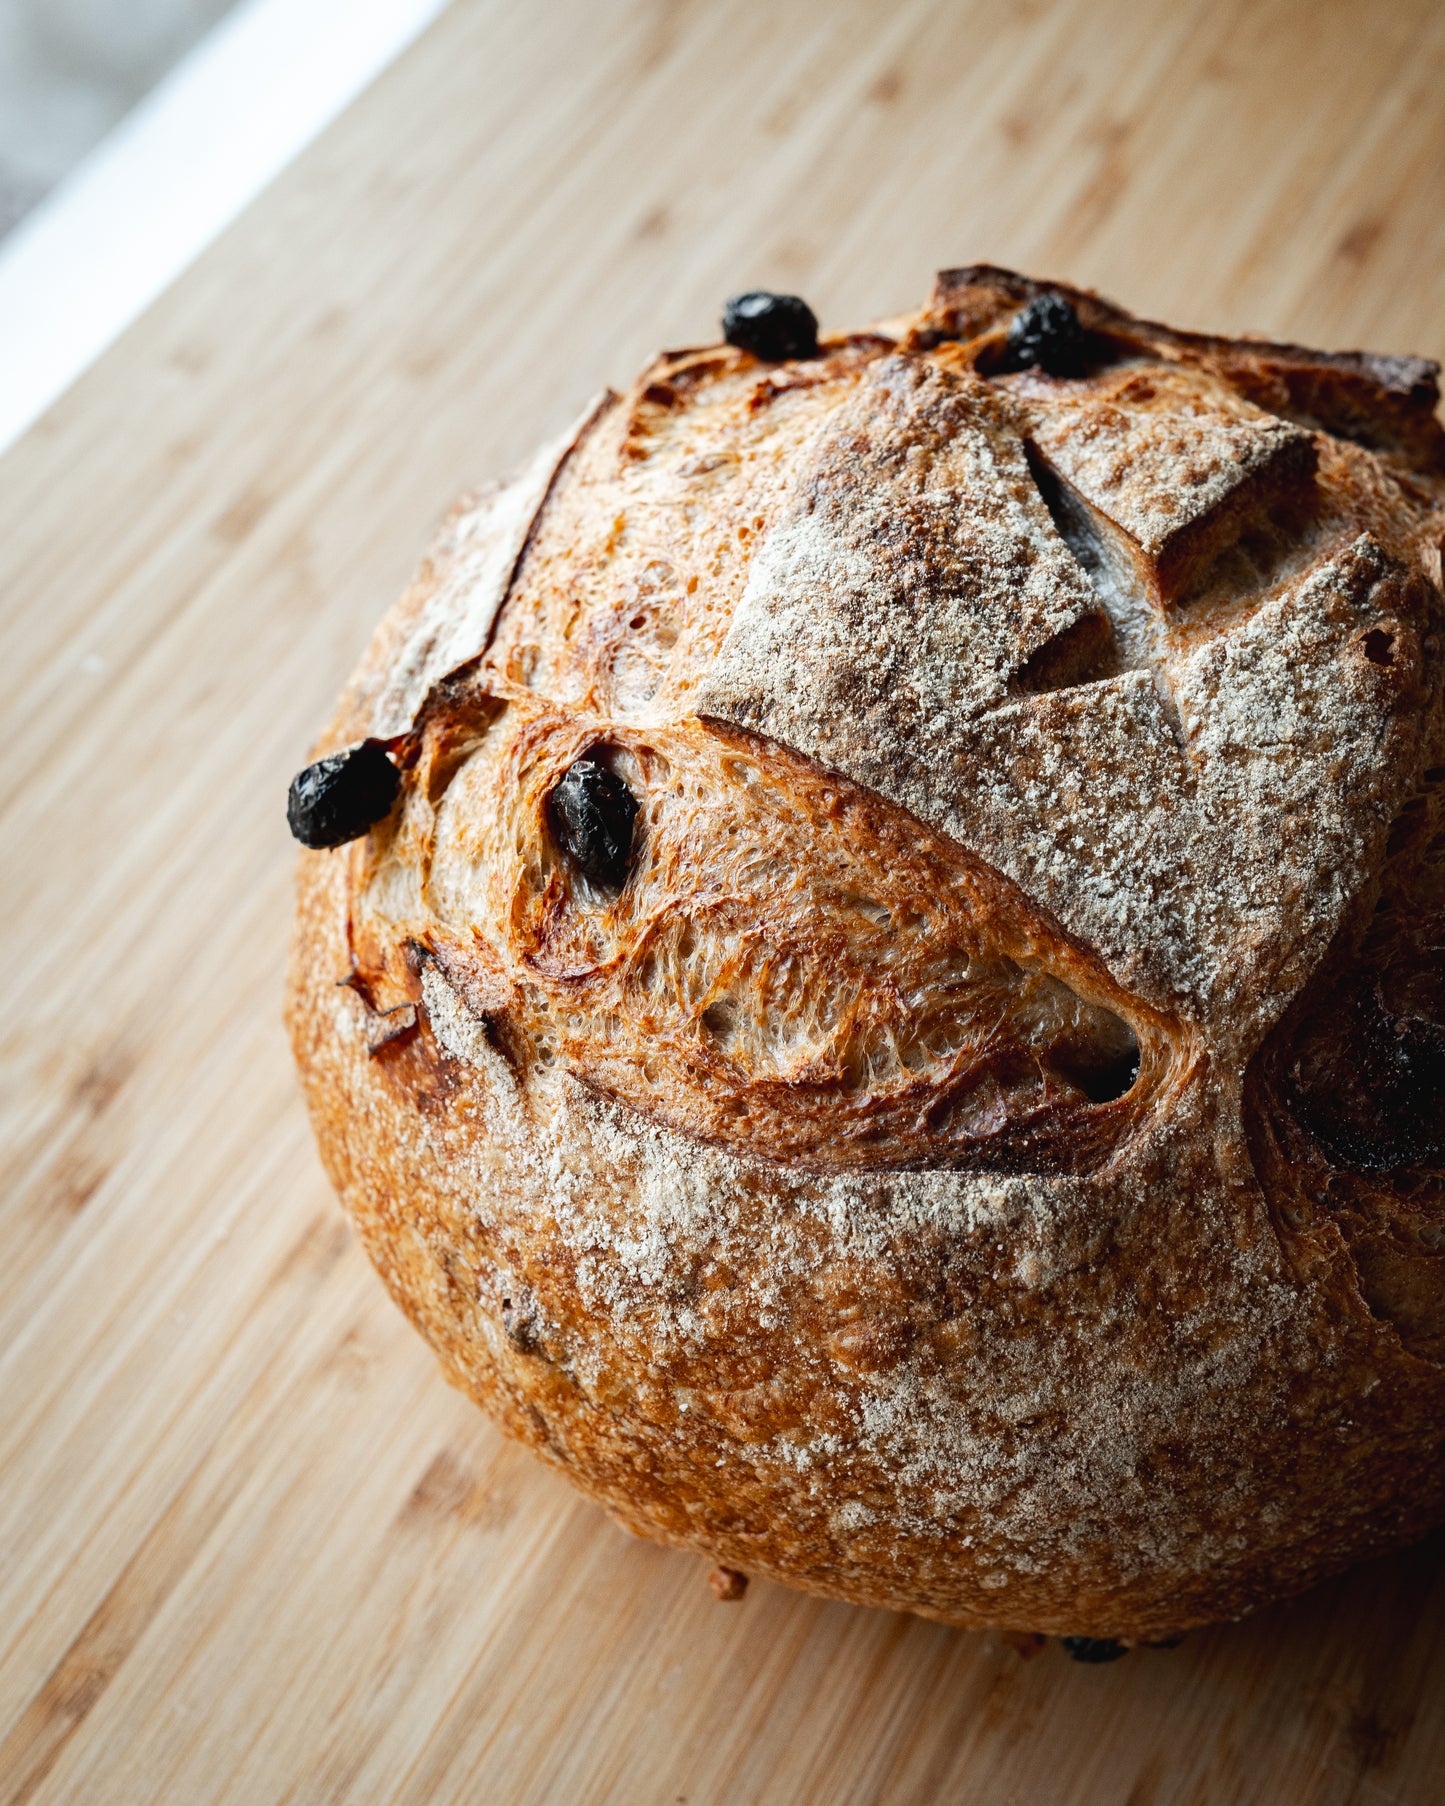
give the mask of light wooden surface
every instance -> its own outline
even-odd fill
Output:
[[[1103,286],[1137,309],[1186,323],[1445,355],[1445,11],[1433,0],[1072,0],[799,4],[584,0],[462,0],[0,465],[3,734],[0,1298],[0,1802],[712,1802],[1367,1803],[1445,1801],[1445,1537],[1244,1623],[1103,1669],[755,1584],[742,1605],[715,1605],[697,1563],[625,1539],[447,1390],[345,1231],[313,1155],[277,1018],[292,863],[282,793],[345,671],[455,490],[516,460],[606,379],[623,380],[652,346],[709,337],[721,296],[754,283],[800,288],[835,325],[913,305],[936,264],[986,257]]]

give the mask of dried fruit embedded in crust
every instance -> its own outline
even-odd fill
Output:
[[[331,754],[304,768],[292,781],[288,801],[288,820],[294,837],[312,849],[335,847],[358,837],[389,811],[399,788],[399,776],[380,745],[373,741],[365,741],[337,753]]]
[[[991,352],[1001,345],[1013,312],[1044,292],[1065,295],[1079,316],[1091,360],[1099,364],[1112,356],[1147,357],[1167,366],[1194,367],[1223,378],[1237,394],[1277,415],[1358,443],[1423,473],[1445,475],[1445,432],[1437,417],[1439,365],[1423,358],[1362,352],[1326,352],[1289,343],[1224,338],[1174,329],[1130,314],[1096,294],[1036,280],[995,266],[977,265],[939,272],[927,306],[907,339],[912,346],[930,347],[949,339],[980,340]]]
[[[588,723],[518,697],[480,748],[453,773],[432,819],[424,753],[396,838],[423,862],[417,891],[398,891],[392,845],[382,845],[357,904],[360,967],[396,970],[395,947],[424,945],[464,998],[485,972],[505,974],[514,1002],[490,1013],[494,1032],[522,1068],[559,1061],[595,1087],[691,1134],[806,1166],[974,1166],[1000,1170],[1087,1170],[1123,1139],[1161,1083],[1188,1058],[1186,1036],[1131,1000],[995,872],[865,793],[776,748],[699,724],[612,736],[610,760],[642,808],[631,869],[620,895],[590,885],[548,831],[548,798],[590,734]]]
[[[765,361],[780,361],[811,358],[817,354],[817,320],[808,304],[798,296],[762,291],[750,291],[728,299],[722,317],[723,339]]]
[[[1070,303],[1058,293],[1045,293],[1036,296],[1021,309],[1010,324],[1005,347],[1005,364],[1012,369],[1039,368],[1051,376],[1074,376],[1082,374],[1084,359],[1083,336],[1077,314]]]
[[[606,749],[598,747],[574,761],[560,777],[549,795],[547,806],[548,824],[554,841],[565,853],[581,878],[609,893],[618,892],[626,881],[630,866],[638,804],[624,781],[606,764]]]
[[[1379,1318],[1393,1326],[1408,1349],[1432,1359],[1445,1359],[1445,767],[1435,767],[1396,819],[1378,892],[1344,929],[1328,957],[1250,1069],[1248,1088],[1250,1131],[1257,1166],[1268,1179],[1285,1235],[1303,1262],[1311,1265],[1334,1235],[1343,1239],[1355,1263],[1361,1295]]]

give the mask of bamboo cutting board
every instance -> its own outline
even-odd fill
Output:
[[[1445,1536],[1246,1622],[1102,1668],[756,1584],[739,1606],[714,1603],[697,1562],[627,1540],[445,1388],[343,1227],[313,1154],[278,1022],[292,859],[283,792],[350,663],[455,491],[510,464],[657,345],[710,337],[722,295],[755,284],[801,290],[834,325],[914,306],[937,265],[987,258],[1104,287],[1141,312],[1203,327],[1445,355],[1445,12],[1432,0],[966,1],[460,0],[0,465],[3,1008],[0,1012],[0,1802],[641,1802],[1290,1803],[1445,1802]]]

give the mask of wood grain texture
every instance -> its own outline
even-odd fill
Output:
[[[1096,285],[1176,323],[1445,356],[1445,13],[1431,0],[840,1],[780,8],[755,0],[461,0],[0,465],[0,700],[6,735],[0,916],[8,959],[0,1067],[0,1802],[796,1802],[1434,1803],[1445,1796],[1445,1537],[1353,1574],[1284,1609],[1104,1668],[754,1585],[741,1605],[717,1605],[696,1563],[625,1539],[446,1390],[351,1241],[314,1158],[277,1019],[292,871],[283,790],[354,657],[455,491],[518,460],[605,380],[626,380],[653,346],[711,337],[719,298],[752,283],[801,289],[834,325],[916,304],[936,266],[983,257]]]

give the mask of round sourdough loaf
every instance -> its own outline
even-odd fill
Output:
[[[609,393],[517,480],[467,498],[373,643],[317,752],[369,759],[372,802],[326,816],[331,849],[304,853],[288,1017],[324,1160],[378,1270],[455,1382],[634,1531],[824,1594],[970,1624],[1146,1641],[1250,1610],[1445,1518],[1445,759],[1440,595],[1445,459],[1432,364],[1172,332],[1076,291],[984,267],[943,273],[923,312],[771,364],[730,344],[661,355],[625,397]]]

